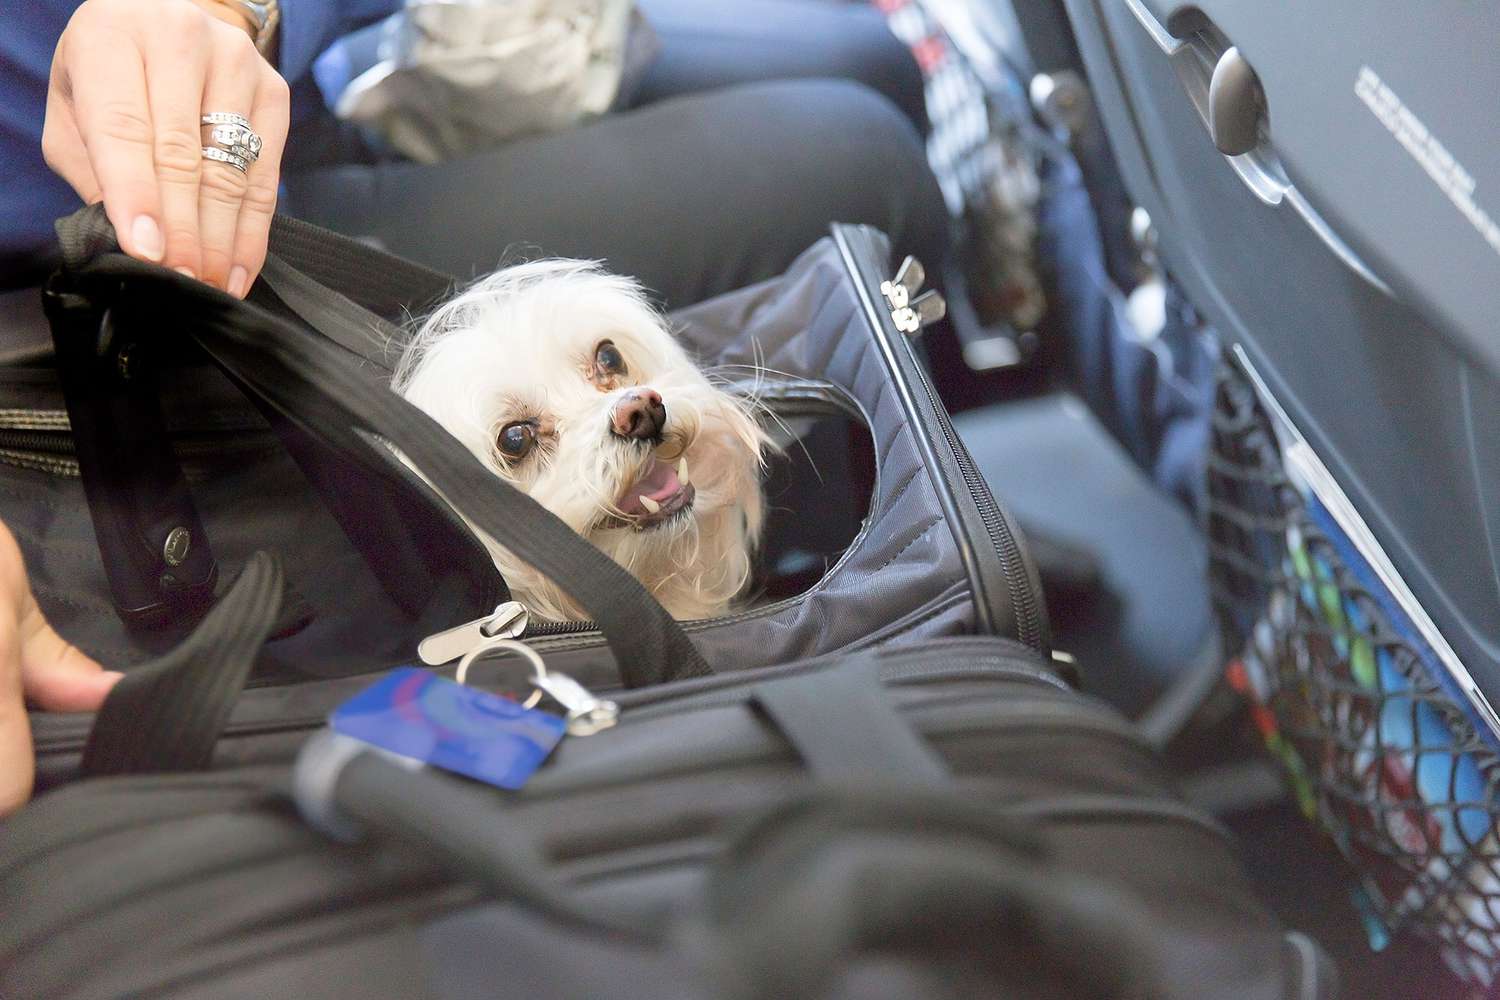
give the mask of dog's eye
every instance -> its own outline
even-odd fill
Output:
[[[617,347],[610,341],[606,340],[601,342],[595,349],[595,368],[599,375],[621,375],[626,374],[627,370],[623,357]]]
[[[537,433],[537,426],[532,421],[520,421],[507,424],[500,431],[497,440],[498,447],[502,454],[513,460],[522,459],[530,452],[536,443]]]

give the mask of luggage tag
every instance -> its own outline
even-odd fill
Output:
[[[544,762],[566,733],[584,737],[615,725],[620,711],[615,703],[596,698],[573,678],[547,670],[539,654],[523,643],[501,637],[474,647],[461,659],[454,682],[418,667],[399,668],[336,708],[329,719],[333,730],[403,758],[441,768],[508,790],[519,789]],[[464,685],[470,666],[481,657],[499,651],[518,653],[530,663],[533,693],[523,702]],[[567,709],[566,719],[536,708],[545,692]]]

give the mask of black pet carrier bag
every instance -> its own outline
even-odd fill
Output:
[[[915,261],[893,275],[884,238],[870,229],[840,226],[777,279],[676,314],[683,339],[707,365],[746,376],[788,437],[766,485],[772,510],[755,593],[742,611],[710,621],[671,622],[641,586],[534,503],[489,476],[445,432],[385,387],[402,335],[390,321],[449,292],[450,279],[289,219],[277,222],[264,278],[246,304],[118,254],[102,212],[86,210],[61,224],[67,264],[46,292],[77,455],[64,455],[60,387],[33,384],[17,413],[54,422],[4,472],[9,502],[3,511],[28,557],[39,601],[58,631],[101,661],[134,673],[181,639],[255,550],[273,552],[284,566],[289,595],[237,713],[263,727],[280,713],[297,681],[347,679],[352,691],[370,672],[419,660],[446,670],[466,649],[492,635],[518,635],[560,670],[602,689],[764,666],[803,656],[950,634],[1000,634],[1045,651],[1048,634],[1035,576],[1013,526],[976,473],[907,340],[934,306]],[[483,548],[443,500],[404,467],[382,441],[401,449],[466,516],[569,588],[598,622],[540,622],[519,613]],[[90,728],[87,716],[34,717],[43,786],[72,774]]]
[[[239,509],[180,449],[181,491],[125,493],[95,515],[101,529],[167,507],[140,545],[157,588],[193,584],[186,567],[205,535],[235,581],[176,648],[130,669],[96,717],[34,716],[40,756],[53,781],[84,772],[0,824],[0,993],[19,996],[780,997],[788,996],[1322,998],[1333,994],[1332,967],[1307,937],[1285,931],[1255,898],[1224,828],[1182,802],[1152,749],[1117,713],[1074,692],[1049,656],[1036,588],[1008,524],[971,469],[899,328],[917,324],[913,269],[884,280],[883,241],[867,230],[838,228],[779,279],[681,315],[688,339],[715,360],[744,359],[778,371],[777,410],[816,454],[846,455],[851,479],[818,489],[829,511],[851,487],[869,492],[847,548],[807,591],[724,621],[677,624],[618,566],[493,476],[441,429],[384,387],[379,321],[275,260],[252,306],[114,253],[97,214],[66,225],[70,267],[51,290],[61,340],[78,335],[90,349],[63,361],[126,396],[154,367],[135,345],[152,336],[159,361],[201,348],[257,401],[333,517],[257,518],[257,537],[215,534]],[[385,445],[398,447],[465,517],[569,589],[599,622],[523,632],[524,644],[478,635],[458,670],[504,648],[523,657],[486,664],[473,683],[523,693],[495,680],[532,656],[531,685],[567,708],[566,734],[522,787],[459,781],[326,728],[332,710],[374,683],[461,689],[421,669],[383,671],[412,657],[426,630],[471,618],[505,593],[483,570],[482,549]],[[305,553],[333,549],[316,531],[332,521],[370,564],[370,608],[413,608],[406,617],[350,623]],[[371,268],[336,271],[347,259],[394,265],[316,232],[281,224],[277,252],[315,247],[306,268],[369,303],[382,286]],[[72,494],[30,536],[82,517],[78,484],[33,469],[34,485]],[[360,543],[407,522],[405,578]],[[790,532],[767,548],[796,570],[816,541]],[[48,608],[66,634],[85,624],[54,592]],[[303,508],[289,471],[286,496],[248,497],[285,512]],[[257,476],[279,449],[230,458]],[[838,448],[811,437],[831,411]],[[208,369],[162,364],[154,381]],[[99,457],[79,441],[81,472]],[[169,615],[200,606],[190,594]]]

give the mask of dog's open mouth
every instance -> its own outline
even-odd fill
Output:
[[[628,525],[638,530],[655,527],[690,509],[695,497],[695,489],[689,479],[686,457],[680,458],[674,466],[654,456],[642,477],[625,491],[616,504]]]

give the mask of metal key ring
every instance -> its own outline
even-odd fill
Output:
[[[523,642],[508,638],[493,638],[470,649],[460,660],[456,669],[455,680],[460,685],[465,685],[469,667],[479,659],[488,654],[499,650],[518,654],[529,663],[533,670],[531,681],[534,689],[531,695],[522,703],[523,708],[532,709],[539,703],[543,695],[543,691],[536,683],[536,678],[546,678],[547,672],[544,662],[538,653]]]

